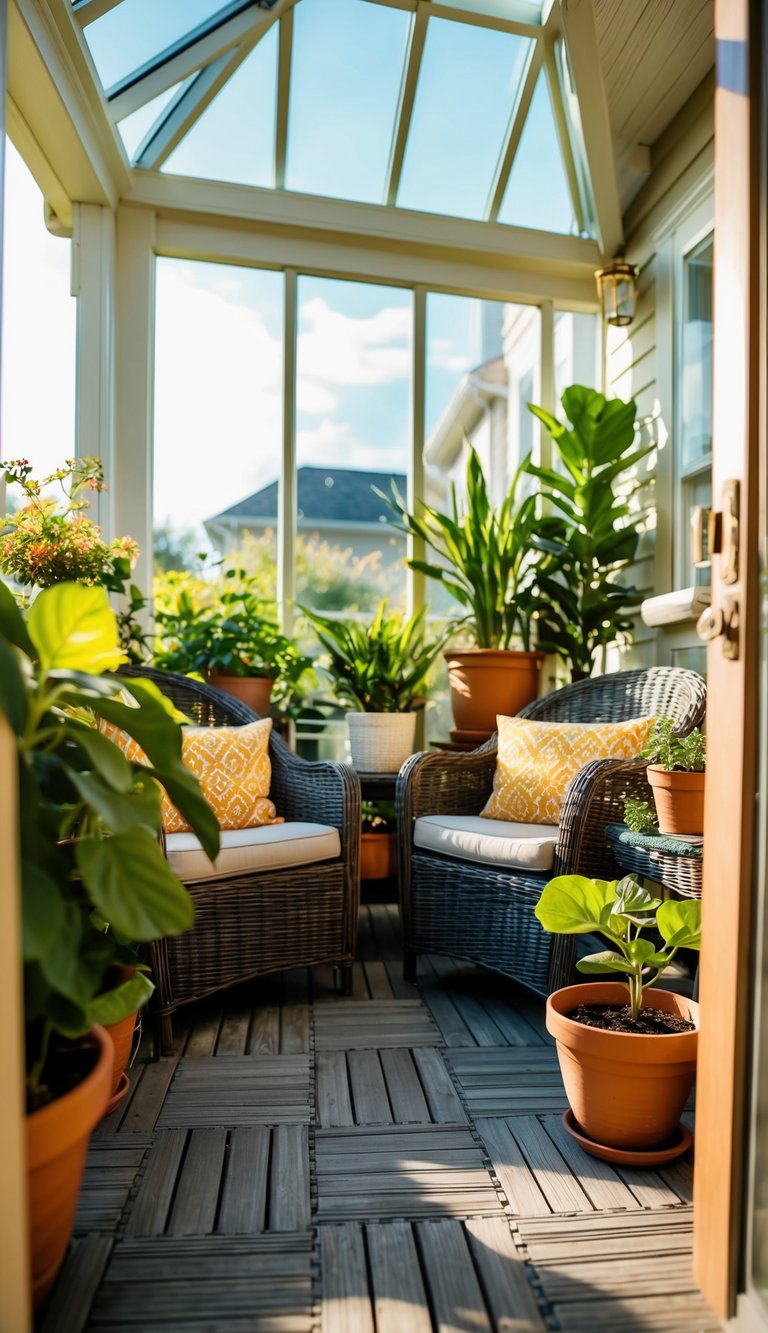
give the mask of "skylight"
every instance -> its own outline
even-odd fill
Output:
[[[403,0],[183,0],[115,0],[107,7],[87,0],[75,5],[116,125],[134,165],[144,170],[294,192],[568,234],[586,233],[591,212],[578,121],[562,55],[557,5],[549,7],[544,25],[540,0],[424,0],[413,6]]]

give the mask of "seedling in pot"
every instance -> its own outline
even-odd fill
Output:
[[[663,901],[654,897],[634,875],[610,882],[577,875],[556,877],[545,886],[534,913],[545,930],[558,934],[600,933],[609,943],[610,948],[578,960],[577,969],[586,974],[624,974],[632,1022],[637,1022],[645,991],[656,982],[681,948],[699,950],[701,941],[701,907],[698,901]],[[664,942],[660,947],[643,936],[643,932],[656,928]]]

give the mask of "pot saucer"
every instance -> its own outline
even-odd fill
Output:
[[[104,1117],[113,1112],[126,1096],[130,1087],[130,1080],[126,1072],[124,1071],[117,1086],[116,1090],[110,1099],[104,1112]]]
[[[689,1150],[692,1144],[692,1134],[681,1121],[667,1146],[646,1149],[626,1150],[601,1144],[587,1137],[580,1128],[570,1108],[563,1114],[563,1125],[568,1134],[589,1154],[613,1164],[638,1167],[653,1167],[665,1164],[675,1160]]]

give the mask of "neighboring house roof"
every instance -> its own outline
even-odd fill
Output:
[[[383,520],[390,521],[391,515],[386,505],[372,490],[373,485],[389,494],[393,478],[402,494],[406,492],[407,480],[405,474],[303,466],[297,470],[297,482],[299,521],[304,525],[316,522],[320,524],[346,523],[379,525]],[[276,522],[278,515],[278,485],[276,481],[210,518],[207,522],[241,520],[245,523]]]

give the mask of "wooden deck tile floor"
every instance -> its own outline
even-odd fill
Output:
[[[328,967],[270,977],[176,1016],[177,1050],[171,1059],[136,1062],[129,1098],[97,1130],[89,1154],[74,1240],[40,1328],[42,1333],[477,1333],[540,1333],[546,1331],[701,1333],[720,1328],[693,1283],[691,1272],[691,1166],[683,1162],[659,1172],[615,1169],[582,1153],[562,1128],[563,1090],[541,1003],[491,974],[441,958],[421,960],[418,988],[401,979],[396,907],[377,903],[364,907],[352,998],[338,998]]]

